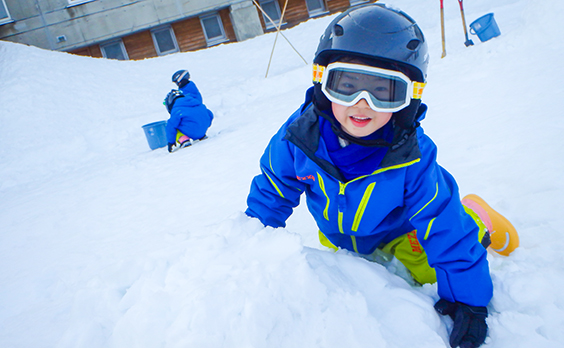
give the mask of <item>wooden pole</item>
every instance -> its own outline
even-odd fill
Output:
[[[444,17],[444,13],[443,0],[440,0],[440,12],[441,24],[442,44],[442,53],[441,58],[443,58],[446,56],[445,39]]]
[[[288,0],[286,0],[285,3],[281,16],[279,23],[276,27],[277,32],[276,33],[275,40],[273,46],[268,64],[267,70],[265,75],[265,79],[268,75],[268,74],[271,62],[279,33],[280,33],[281,24],[282,24],[285,13],[287,6]],[[252,1],[256,4],[255,0]],[[260,9],[260,5],[258,5],[259,7]]]
[[[283,33],[284,32],[279,31],[279,32],[282,36],[288,43],[292,48],[300,57],[304,62],[306,65],[308,64],[304,57],[302,56],[292,44],[289,40]],[[253,2],[259,9],[274,27],[276,27],[276,25],[272,18],[266,13],[258,3],[254,0],[253,1]]]

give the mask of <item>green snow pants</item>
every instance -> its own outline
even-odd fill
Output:
[[[417,238],[417,231],[414,230],[393,240],[386,244],[381,246],[371,255],[363,255],[369,260],[377,258],[372,257],[375,253],[382,253],[392,255],[398,259],[409,271],[414,280],[421,284],[432,283],[436,283],[436,274],[435,269],[429,266],[425,251],[420,244]],[[479,228],[479,233],[478,238],[481,243],[487,230],[485,225],[474,211],[464,206],[465,211],[474,219]],[[336,251],[339,248],[332,244],[323,233],[319,230],[319,237],[321,244]]]

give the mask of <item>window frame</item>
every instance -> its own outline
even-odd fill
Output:
[[[208,47],[211,46],[226,42],[228,41],[223,25],[222,19],[218,12],[214,12],[199,16],[201,26],[203,30],[204,34]],[[221,37],[214,38],[210,39],[206,30],[204,23],[205,19],[216,18],[219,25],[219,28],[222,34]]]
[[[281,16],[281,12],[278,0],[259,0],[259,4],[263,10],[263,11],[267,11],[261,6],[265,3],[269,3],[271,2],[275,3],[275,6],[278,14],[278,18],[276,19],[272,18],[274,23],[275,24],[272,24],[266,15],[261,11],[260,11],[264,21],[265,25],[265,29],[269,30],[270,29],[276,29],[279,24],[281,26],[285,24],[285,22],[280,23]]]
[[[67,0],[68,4],[66,7],[67,8],[76,6],[91,2],[97,0]]]
[[[323,6],[321,10],[316,10],[310,11],[307,0],[305,0],[307,10],[310,18],[320,16],[328,13],[327,6],[326,2],[323,0],[313,0],[316,1]]]
[[[5,1],[6,0],[1,0],[1,2],[0,4],[4,9],[6,13],[6,17],[4,18],[0,18],[0,25],[1,25],[14,22],[13,18],[12,18],[8,7]]]
[[[161,56],[179,52],[180,51],[178,43],[173,29],[172,26],[168,25],[166,26],[162,26],[155,28],[151,29],[151,35],[153,40],[154,46],[156,50],[158,55]],[[155,33],[157,32],[166,31],[164,30],[168,30],[169,33],[171,38],[175,48],[161,53],[160,49]]]
[[[350,0],[349,2],[350,6],[355,6],[368,3],[370,1],[368,0]]]
[[[117,43],[120,47],[122,52],[125,59],[123,60],[129,60],[129,57],[126,49],[122,39],[119,39],[115,40],[109,41],[99,45],[101,51],[104,58],[109,59],[119,60],[121,59],[112,58],[108,58],[104,48],[106,47]]]

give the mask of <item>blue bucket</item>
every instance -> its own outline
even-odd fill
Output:
[[[470,24],[470,33],[478,36],[481,42],[484,42],[489,40],[500,35],[501,34],[498,26],[494,18],[494,13],[489,13],[479,18]]]
[[[142,126],[146,136],[149,145],[152,150],[163,147],[167,145],[166,132],[166,127],[167,121],[158,121],[160,122],[155,122]]]

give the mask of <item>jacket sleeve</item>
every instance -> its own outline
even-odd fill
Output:
[[[247,201],[248,208],[245,213],[249,216],[258,218],[265,226],[280,227],[285,227],[287,218],[292,214],[293,210],[299,203],[301,193],[305,190],[305,185],[297,180],[294,164],[294,156],[293,151],[298,151],[294,145],[283,139],[286,129],[284,125],[271,140],[263,155],[260,160],[260,164],[261,174],[257,176],[253,179]]]
[[[458,301],[473,306],[486,306],[492,298],[493,292],[492,280],[490,276],[486,250],[480,243],[478,239],[478,227],[474,221],[465,211],[460,201],[458,187],[453,176],[436,163],[436,146],[429,138],[421,134],[419,140],[422,156],[421,161],[408,169],[408,177],[405,195],[406,204],[409,208],[410,221],[417,230],[417,237],[427,254],[429,265],[436,269],[439,297],[453,302]]]

